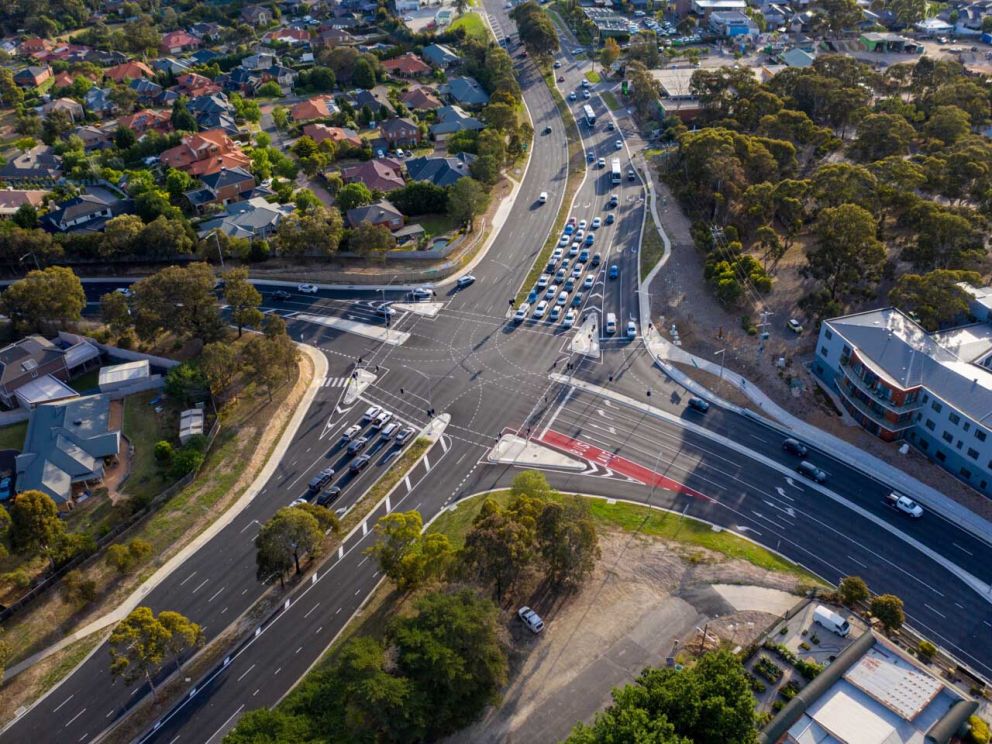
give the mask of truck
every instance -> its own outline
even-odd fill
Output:
[[[618,185],[622,182],[622,172],[619,158],[613,158],[611,162],[611,184]]]

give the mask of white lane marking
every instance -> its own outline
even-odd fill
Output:
[[[65,724],[64,728],[68,728],[72,723],[85,713],[88,708],[84,708]]]
[[[385,508],[387,513],[391,512],[391,504],[388,494],[385,498]]]
[[[210,578],[206,579],[205,579],[194,589],[192,591],[194,594],[207,583],[208,583],[209,579]]]
[[[866,569],[868,568],[868,565],[856,559],[852,556],[849,553],[846,557],[853,562],[857,564]]]
[[[180,586],[184,585],[187,581],[189,581],[192,577],[196,575],[197,571],[194,570],[189,576],[180,583]]]
[[[319,600],[312,608],[305,613],[304,618],[309,617],[309,616],[320,604]]]
[[[426,454],[423,457],[423,461],[425,468],[426,472],[430,472],[431,468],[431,465],[429,460]]]
[[[214,733],[206,740],[206,744],[213,740],[220,732],[224,730],[227,725],[242,711],[245,706],[243,703],[238,708]]]
[[[405,486],[408,493],[412,490],[411,480],[410,482],[409,474],[407,474],[404,479]]]
[[[55,708],[52,710],[52,714],[56,712],[67,703],[74,697],[74,694],[71,694],[71,695]]]
[[[242,674],[242,675],[237,678],[237,682],[241,682],[243,678],[249,674],[255,667],[257,665],[253,664]]]
[[[365,563],[369,558],[370,557],[366,555],[360,562],[358,565],[359,567]]]
[[[368,529],[367,520],[362,522],[362,533],[363,537],[367,535],[368,533]]]
[[[928,604],[924,603],[924,607],[925,607],[935,614],[942,618],[946,619],[946,616],[935,609]]]
[[[338,560],[342,559],[344,555],[344,549],[343,545],[340,545],[338,551]]]
[[[952,545],[970,556],[973,556],[973,553],[966,549],[956,543],[952,542]]]
[[[218,596],[227,587],[221,587],[217,592],[208,599],[208,602],[210,602]]]

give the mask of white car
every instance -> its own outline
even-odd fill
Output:
[[[548,320],[552,323],[557,322],[561,315],[562,306],[556,305],[551,308]]]
[[[548,302],[543,300],[538,303],[534,310],[533,317],[535,319],[539,319],[543,318],[547,310]]]
[[[571,245],[568,255],[570,257],[574,257],[578,255],[580,248],[580,243],[576,242]]]
[[[584,238],[585,234],[584,223],[576,232],[573,237],[576,241],[580,241]]]
[[[370,422],[374,419],[380,414],[382,409],[377,406],[370,406],[363,415],[362,420],[364,423]]]
[[[635,322],[631,320],[632,321],[628,321],[626,328],[626,336],[629,338],[635,338],[637,334],[637,330]]]
[[[577,98],[576,93],[573,91],[569,93],[568,98],[571,101],[575,101]]]
[[[525,605],[518,610],[518,616],[528,629],[535,634],[542,632],[544,628],[544,623],[538,614]]]
[[[602,222],[600,217],[596,217],[592,219],[591,228],[593,229],[597,229],[601,226]]]
[[[803,327],[801,322],[796,319],[790,319],[787,323],[787,328],[797,334],[801,334],[803,331]]]
[[[568,300],[568,292],[563,291],[559,293],[556,301],[558,305],[563,306],[567,304]]]
[[[559,247],[555,248],[552,254],[552,257],[556,262],[561,259],[564,253],[563,246],[568,246],[568,236],[562,236],[567,240],[563,243],[560,243]]]
[[[346,429],[341,438],[341,442],[349,442],[361,431],[362,427],[358,424],[354,424]]]
[[[553,299],[557,295],[559,288],[557,284],[553,284],[548,287],[544,295],[544,299],[549,300]]]
[[[318,292],[318,288],[315,284],[306,283],[298,285],[297,290],[299,293],[308,294],[315,294]]]
[[[430,300],[433,295],[432,290],[423,287],[419,287],[410,291],[410,298],[415,301],[423,301]]]
[[[551,277],[549,274],[542,274],[539,278],[537,285],[537,289],[545,289],[549,284]]]
[[[558,245],[564,247],[569,245],[570,239],[570,235],[562,235],[559,241]]]
[[[574,324],[577,315],[575,309],[569,309],[566,314],[562,322],[562,327],[566,329],[571,328]]]
[[[517,309],[513,319],[515,323],[519,323],[526,319],[528,313],[530,308],[529,304],[525,302],[520,305]]]
[[[548,199],[548,192],[541,192],[538,200],[540,204],[544,204],[547,203]]]
[[[585,277],[585,278],[582,284],[582,289],[591,289],[594,283],[594,277],[591,273]]]
[[[585,230],[587,226],[587,220],[583,219],[578,221],[578,228],[580,232]]]
[[[615,148],[616,150],[620,150],[623,148],[623,144],[621,139],[617,139],[615,142]]]
[[[127,287],[120,287],[113,290],[117,293],[120,294],[126,298],[130,298],[132,295],[132,291]]]
[[[474,283],[476,279],[473,275],[467,274],[459,278],[456,282],[457,288],[462,289],[469,286]]]
[[[914,501],[908,497],[897,492],[890,492],[884,499],[884,503],[888,506],[908,516],[915,518],[919,518],[923,516],[924,510]]]
[[[606,164],[606,162],[604,158],[599,158],[597,161],[597,167],[600,168],[605,168]]]
[[[583,99],[588,100],[591,98],[591,94],[589,90],[584,90],[583,93]]]
[[[583,269],[581,265],[576,265],[573,269],[571,275],[573,278],[577,279],[581,276]]]

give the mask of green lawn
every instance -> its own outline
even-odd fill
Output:
[[[658,262],[664,256],[664,245],[662,240],[653,221],[649,218],[645,226],[644,235],[641,246],[641,267],[640,271],[642,280],[646,277]]]
[[[561,498],[579,500],[588,508],[591,515],[600,524],[708,549],[731,558],[742,559],[767,570],[788,572],[808,581],[820,583],[819,579],[797,565],[753,543],[727,531],[716,531],[708,524],[674,513],[623,502],[608,504],[605,499],[565,495]],[[485,498],[490,497],[503,504],[509,501],[509,490],[504,490],[458,502],[457,508],[443,512],[431,525],[430,531],[445,533],[453,545],[461,547],[473,520],[480,510]]]
[[[73,389],[82,394],[98,388],[99,378],[99,368],[95,368],[71,380],[69,384]]]
[[[154,447],[157,442],[164,439],[176,443],[178,435],[178,414],[167,406],[162,413],[157,413],[148,402],[159,394],[156,390],[126,397],[123,432],[134,448],[134,454],[131,464],[130,475],[122,490],[127,494],[140,500],[152,498],[170,484],[169,479],[164,477],[154,457]]]
[[[615,95],[610,91],[606,91],[601,93],[602,98],[611,111],[615,111],[621,108],[621,106]]]
[[[409,219],[413,223],[420,224],[430,236],[435,237],[444,235],[453,230],[456,226],[455,222],[450,216],[443,214],[438,214],[434,215],[423,215],[411,218]]]
[[[3,427],[0,427],[0,449],[12,449],[21,450],[24,444],[28,422],[24,421]]]
[[[462,15],[452,22],[449,30],[454,31],[459,28],[463,28],[468,36],[484,40],[488,39],[488,31],[480,15],[474,12],[470,12]]]
[[[591,83],[595,84],[601,82],[602,79],[599,73],[594,70],[590,70],[584,73],[586,78]]]

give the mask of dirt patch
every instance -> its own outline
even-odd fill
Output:
[[[744,561],[729,560],[713,552],[612,530],[601,533],[602,557],[587,584],[575,595],[547,607],[537,598],[531,604],[545,618],[546,630],[539,636],[530,635],[511,615],[506,621],[513,643],[511,654],[511,679],[501,706],[488,712],[479,722],[447,740],[452,744],[552,741],[563,739],[577,721],[588,721],[610,701],[610,688],[631,682],[646,665],[661,665],[698,635],[696,628],[706,626],[710,638],[732,646],[748,644],[767,630],[777,619],[775,615],[758,611],[736,612],[709,586],[714,583],[746,584],[790,591],[797,589],[796,577],[767,571]]]

